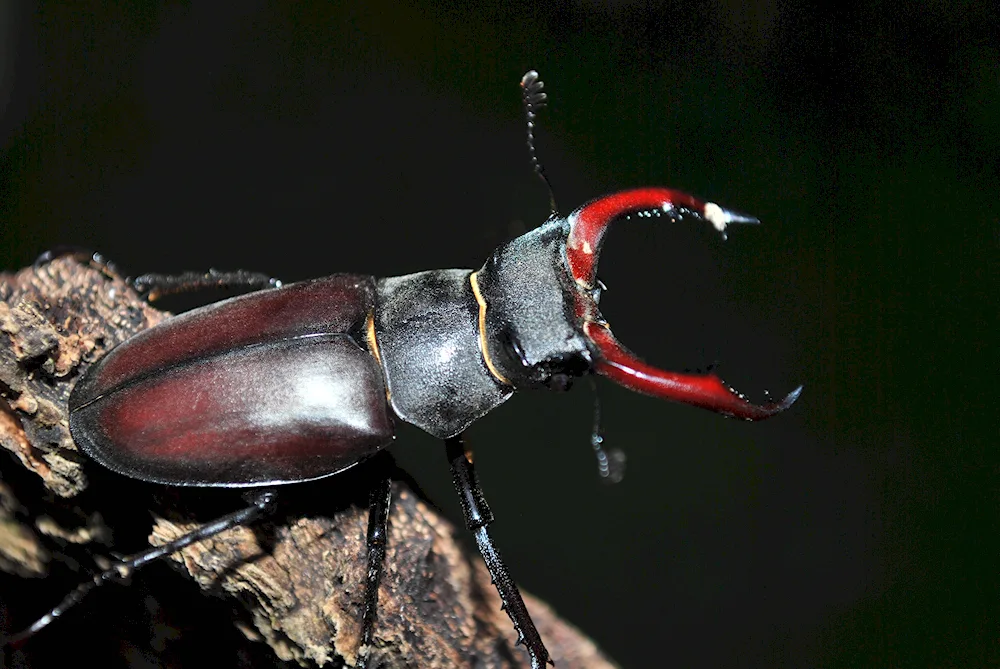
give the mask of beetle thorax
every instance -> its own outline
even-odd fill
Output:
[[[478,317],[480,309],[471,286],[469,269],[430,271],[379,280],[377,284],[378,305],[373,324],[386,381],[390,405],[399,417],[439,438],[449,438],[459,433],[480,417],[507,399],[514,388],[497,378],[488,368],[481,351]]]

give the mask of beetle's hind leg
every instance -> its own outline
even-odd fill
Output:
[[[486,502],[472,463],[466,453],[462,435],[446,440],[447,456],[451,465],[453,482],[459,494],[467,527],[473,532],[479,549],[501,598],[504,608],[511,619],[518,634],[517,644],[525,644],[530,656],[532,669],[543,669],[546,664],[553,664],[510,573],[493,543],[487,528],[494,518]]]
[[[248,524],[273,513],[276,509],[277,493],[270,489],[260,489],[247,494],[249,506],[208,523],[170,542],[121,559],[112,567],[96,575],[92,579],[81,584],[71,592],[55,607],[26,629],[14,635],[0,640],[0,646],[17,645],[41,630],[81,601],[91,590],[108,582],[119,582],[125,580],[136,570],[152,562],[170,555],[194,543],[211,537],[231,528]]]
[[[150,303],[164,296],[209,289],[241,289],[256,290],[282,287],[282,281],[263,273],[243,270],[225,271],[210,269],[205,272],[186,272],[176,275],[169,275],[153,273],[144,274],[134,278],[127,278],[126,282]],[[104,273],[114,277],[122,276],[116,265],[101,254],[81,247],[71,246],[58,246],[43,253],[34,261],[33,266],[38,268],[60,258],[70,257],[82,264],[88,265]]]
[[[282,281],[263,273],[242,270],[224,271],[210,269],[206,272],[187,272],[177,275],[168,275],[149,273],[128,280],[132,287],[149,301],[154,301],[164,296],[207,289],[230,288],[244,288],[254,290],[282,287]]]

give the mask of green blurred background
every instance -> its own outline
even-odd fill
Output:
[[[478,267],[496,245],[545,219],[548,197],[528,166],[517,82],[528,68],[540,71],[552,102],[540,119],[539,149],[563,212],[614,189],[651,184],[677,187],[761,217],[765,226],[734,230],[725,244],[710,229],[651,220],[618,225],[607,246],[599,274],[610,287],[602,305],[620,338],[652,362],[679,370],[720,363],[720,375],[755,398],[806,384],[795,409],[764,424],[741,423],[601,384],[606,440],[629,456],[626,477],[617,487],[600,484],[588,441],[594,399],[585,382],[568,394],[523,393],[475,425],[467,435],[497,520],[494,535],[519,582],[585,631],[623,667],[976,667],[1000,665],[998,618],[996,344],[1000,210],[1000,34],[995,3],[926,2],[903,3],[557,3],[536,7],[504,3],[234,3],[226,8],[187,3],[5,2],[0,12],[0,267],[16,270],[53,245],[72,244],[99,250],[132,274],[241,266],[293,280],[343,271],[390,275],[441,267]],[[452,519],[460,519],[441,446],[412,428],[403,428],[393,452]],[[120,657],[128,666],[172,666],[164,654]]]

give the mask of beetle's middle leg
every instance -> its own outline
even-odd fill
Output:
[[[271,489],[259,489],[247,494],[248,507],[226,515],[204,525],[170,542],[121,559],[112,567],[96,575],[92,579],[81,584],[71,592],[56,606],[29,627],[15,635],[0,640],[0,645],[17,644],[37,633],[78,603],[93,589],[106,583],[121,581],[128,578],[134,571],[152,562],[170,555],[194,543],[211,537],[231,528],[248,524],[273,513],[277,505],[277,493]]]
[[[485,499],[472,463],[466,453],[461,434],[446,440],[447,456],[451,464],[453,482],[459,494],[467,526],[474,534],[478,547],[501,597],[504,608],[511,619],[518,634],[517,644],[524,643],[530,656],[532,669],[544,669],[546,664],[553,664],[515,583],[488,533],[488,525],[495,520]]]
[[[365,598],[361,640],[357,669],[367,669],[370,656],[374,626],[377,617],[378,589],[382,574],[386,555],[389,511],[391,500],[391,477],[386,466],[387,472],[371,490],[369,500],[369,519],[366,540],[368,559],[365,587]]]

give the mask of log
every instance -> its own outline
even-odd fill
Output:
[[[11,633],[28,624],[60,600],[56,593],[84,580],[102,563],[93,555],[139,552],[147,542],[160,545],[205,521],[243,505],[232,491],[169,488],[124,479],[90,462],[76,448],[69,433],[66,401],[76,378],[111,347],[170,316],[146,303],[112,268],[68,256],[13,274],[0,274],[0,394],[0,446],[15,457],[0,459],[0,570],[6,573],[0,605],[0,632]],[[217,644],[242,647],[215,652],[259,667],[261,640],[273,649],[269,662],[293,661],[303,666],[353,666],[358,658],[366,549],[367,491],[371,478],[363,465],[333,478],[283,488],[278,515],[254,526],[236,528],[174,554],[175,569],[152,568],[141,574],[147,621],[129,634],[111,627],[133,628],[135,615],[103,611],[88,600],[23,644],[19,652],[22,666],[42,666],[61,648],[73,658],[77,642],[51,643],[85,627],[92,636],[124,634],[111,646],[123,652],[166,656],[181,638],[205,627]],[[386,568],[380,590],[371,667],[529,667],[527,652],[513,644],[516,636],[481,559],[459,542],[455,528],[402,481],[395,482]],[[593,643],[536,598],[524,597],[557,667],[607,669],[615,666]],[[87,600],[109,597],[107,590],[120,590],[113,607],[127,609],[128,590],[109,586],[90,593]],[[201,664],[206,658],[203,649],[185,663]],[[183,587],[182,576],[195,580],[201,589]],[[110,624],[121,614],[130,622]],[[234,625],[241,634],[227,634]]]

